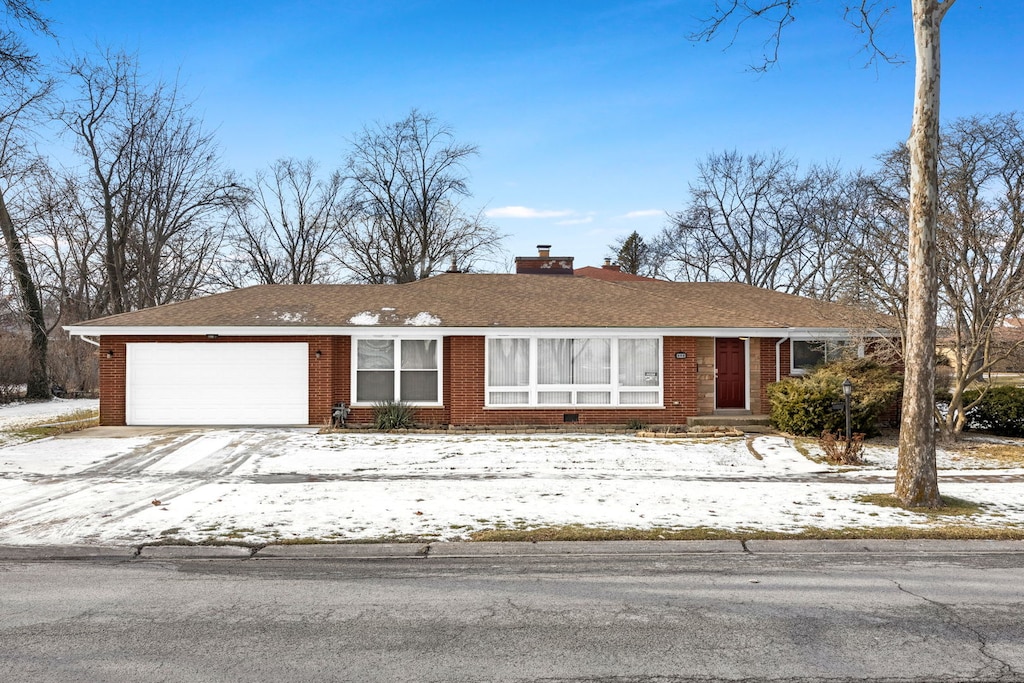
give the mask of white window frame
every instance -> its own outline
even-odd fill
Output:
[[[435,401],[403,401],[409,405],[419,407],[443,407],[444,362],[443,337],[430,335],[404,335],[400,336],[388,335],[352,335],[351,340],[350,379],[350,398],[352,407],[373,407],[379,401],[357,401],[358,345],[359,340],[385,340],[394,342],[394,397],[396,402],[400,401],[401,379],[401,341],[435,341],[437,352],[437,396]]]
[[[663,336],[633,334],[616,336],[598,333],[588,333],[563,330],[558,333],[544,334],[522,334],[490,335],[485,337],[484,398],[484,407],[491,409],[517,409],[521,408],[542,409],[603,409],[648,410],[664,408],[664,369]],[[608,339],[610,343],[610,384],[538,384],[538,343],[540,339]],[[491,386],[490,381],[490,340],[500,338],[528,339],[529,343],[529,380],[526,386]],[[619,369],[619,342],[623,339],[647,339],[656,341],[658,364],[658,386],[641,387],[618,385]],[[610,402],[605,404],[589,403],[538,403],[538,393],[543,392],[560,392],[571,392],[573,401],[579,392],[610,392]],[[621,404],[620,393],[652,391],[657,389],[657,402],[642,404]],[[491,391],[498,392],[520,392],[528,394],[528,403],[491,403]]]
[[[855,340],[848,338],[824,337],[822,338],[802,338],[790,340],[790,375],[795,376],[804,376],[812,370],[795,366],[795,352],[793,346],[796,342],[826,344],[825,363],[830,362],[828,350],[830,345],[850,345]],[[862,342],[857,345],[857,357],[862,358],[865,354],[865,347]]]

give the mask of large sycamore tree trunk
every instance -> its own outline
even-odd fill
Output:
[[[46,360],[48,340],[44,316],[37,289],[31,275],[21,242],[5,203],[2,191],[0,191],[0,229],[7,247],[8,257],[31,329],[31,339],[29,349],[29,374],[27,384],[26,398],[37,399],[51,399]]]
[[[907,325],[905,343],[905,382],[895,494],[903,505],[909,507],[939,507],[941,503],[938,488],[935,455],[935,428],[934,405],[936,331],[938,292],[936,260],[936,243],[938,208],[938,162],[940,79],[940,23],[954,0],[912,0],[916,61],[915,95],[912,127],[908,145],[911,163],[909,224]]]

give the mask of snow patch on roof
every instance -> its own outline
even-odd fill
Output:
[[[294,323],[307,322],[306,312],[290,312],[286,311],[280,312],[276,311],[271,311],[272,316],[281,322]]]
[[[369,311],[364,311],[351,317],[348,322],[352,325],[378,325],[380,316],[380,315]]]
[[[404,321],[405,325],[416,326],[439,326],[441,323],[441,319],[428,312],[421,312],[410,318],[408,318]]]

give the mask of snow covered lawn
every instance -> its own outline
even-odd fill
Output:
[[[98,410],[99,403],[97,399],[54,399],[50,401],[36,402],[19,402],[8,404],[0,404],[0,448],[25,441],[27,437],[17,432],[27,427],[57,422],[72,414]]]
[[[8,404],[0,404],[0,432],[31,424],[49,421],[57,421],[60,417],[82,410],[94,410],[99,408],[99,399],[54,399],[50,401],[34,402],[19,402]]]
[[[287,539],[356,540],[399,538],[463,539],[480,530],[502,528],[523,529],[574,524],[600,528],[769,530],[796,531],[807,528],[910,526],[962,523],[977,527],[1024,527],[1024,469],[962,469],[973,463],[945,458],[941,483],[943,494],[985,504],[979,514],[947,520],[858,502],[859,495],[892,492],[893,449],[872,449],[870,467],[849,471],[809,461],[786,438],[771,436],[701,440],[662,440],[610,435],[541,434],[527,435],[452,435],[349,433],[319,435],[308,429],[191,429],[120,438],[99,438],[87,432],[0,448],[0,544],[110,543],[138,544],[176,537],[190,540],[227,539],[258,543]]]

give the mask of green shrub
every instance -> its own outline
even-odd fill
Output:
[[[978,404],[967,412],[967,418],[971,427],[988,430],[995,434],[1005,436],[1024,436],[1024,388],[1009,386],[996,386],[988,389]],[[964,393],[963,404],[968,405],[978,399],[980,392],[975,389]]]
[[[847,377],[854,385],[851,403],[852,430],[870,435],[877,433],[876,423],[885,410],[896,400],[902,388],[902,378],[888,368],[868,359],[849,359],[821,366],[803,377],[788,378],[768,386],[767,392],[772,406],[770,415],[773,425],[782,431],[797,435],[816,436],[825,431],[845,431],[845,413],[841,410],[834,410],[832,405],[843,402],[842,383]]]
[[[384,430],[413,428],[414,424],[414,408],[408,404],[400,401],[386,401],[374,404],[374,425],[376,429]]]

